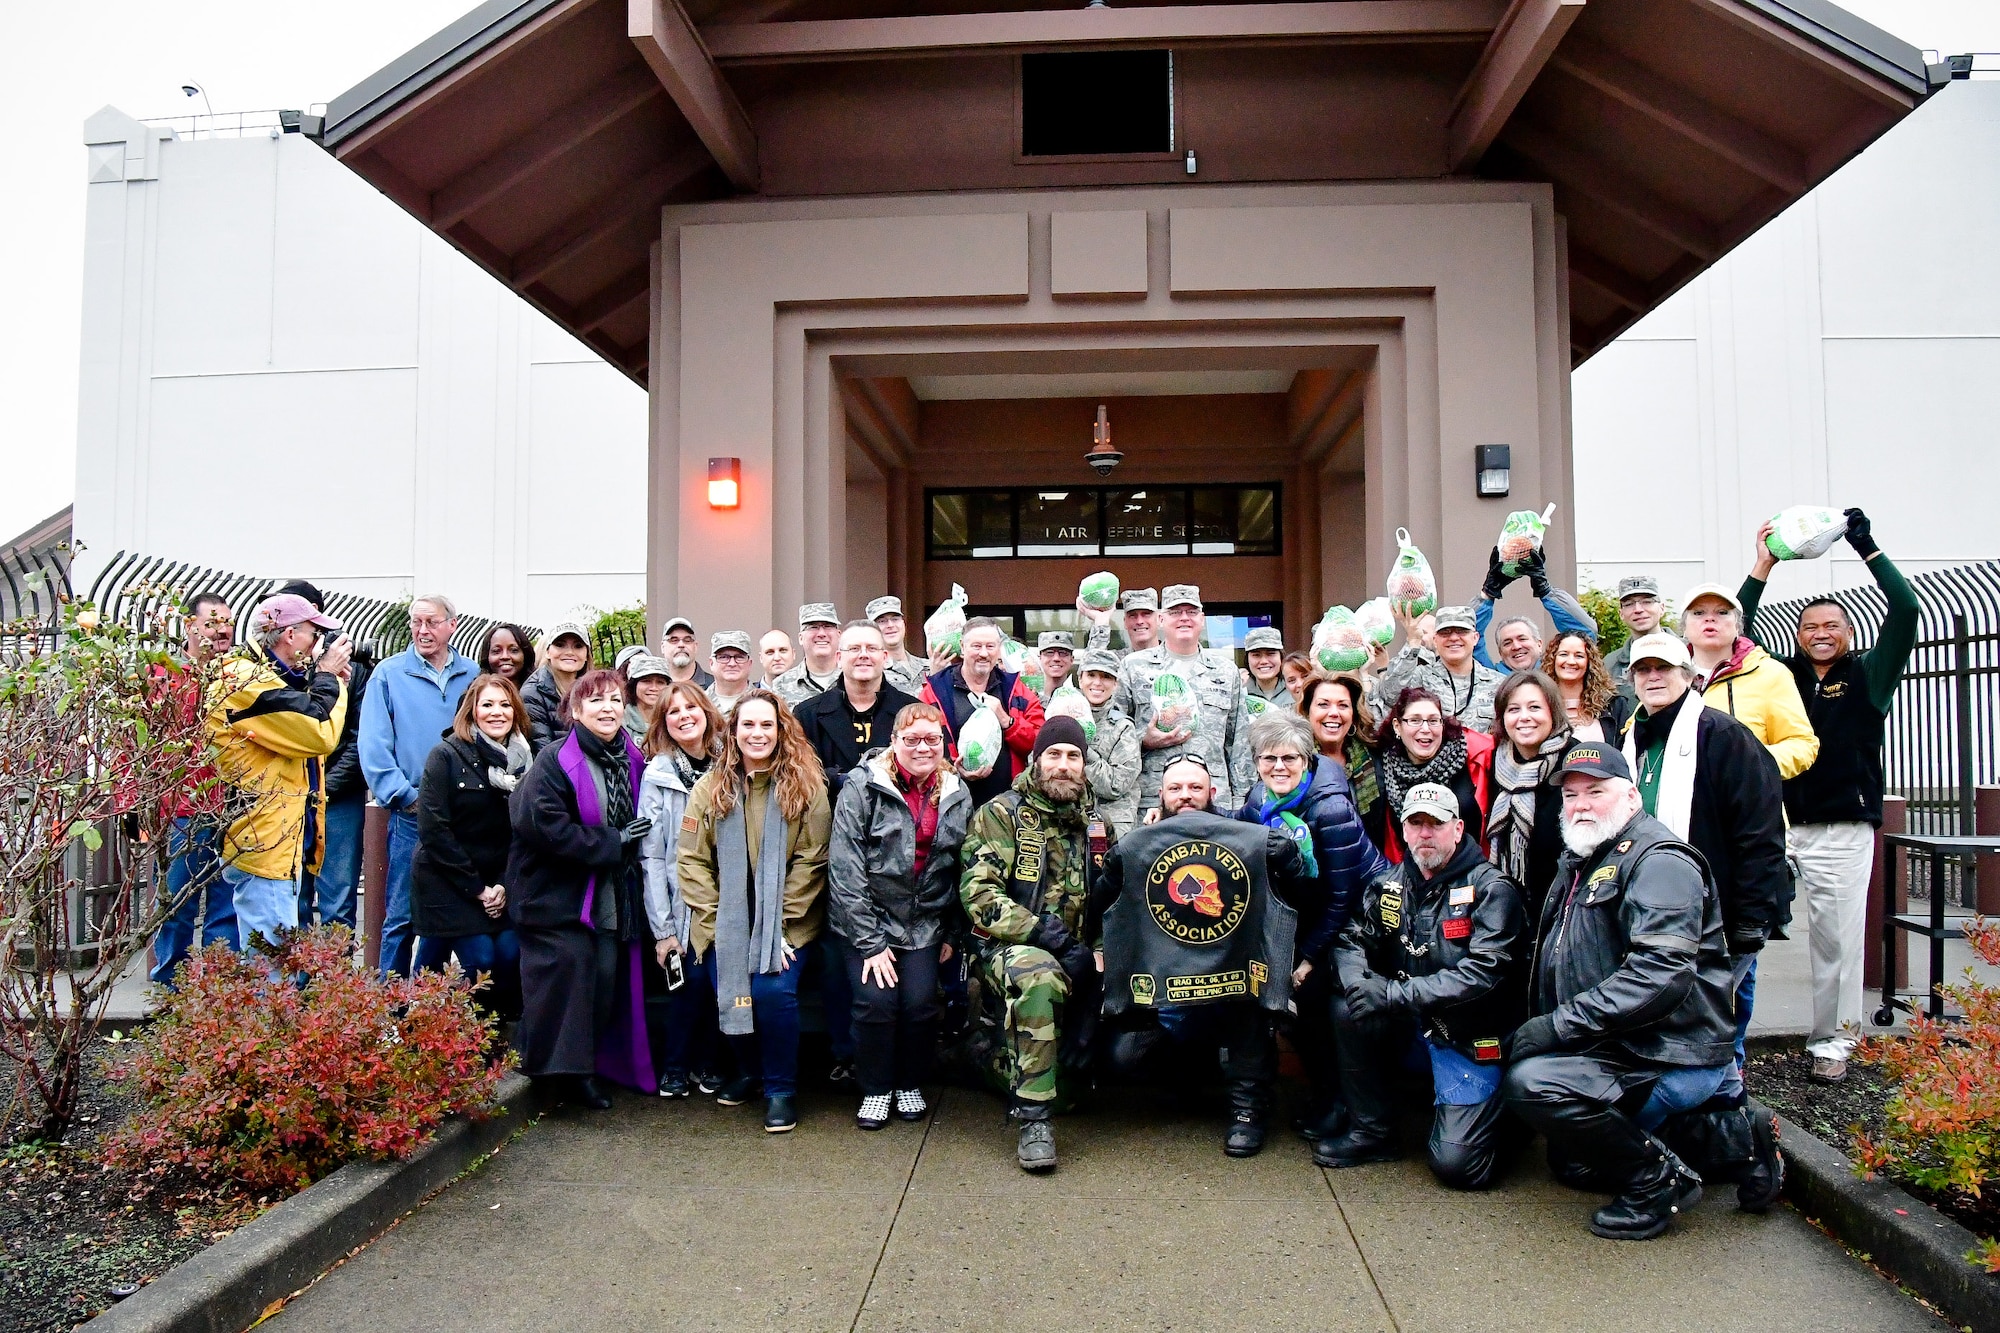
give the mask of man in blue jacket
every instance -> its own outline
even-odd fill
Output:
[[[427,594],[413,600],[409,610],[410,648],[377,665],[364,698],[359,743],[361,765],[371,797],[389,812],[389,861],[385,898],[386,912],[380,944],[380,974],[409,976],[411,961],[411,872],[418,841],[416,803],[425,760],[452,722],[462,694],[479,671],[473,662],[450,647],[457,617],[451,601],[440,594]]]

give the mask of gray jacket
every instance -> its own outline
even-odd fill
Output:
[[[834,932],[865,959],[886,948],[925,949],[945,938],[948,909],[958,900],[961,850],[973,806],[968,786],[948,770],[939,771],[939,819],[920,881],[914,873],[916,821],[893,777],[893,758],[885,748],[869,752],[844,781],[833,814],[828,861],[829,924]]]
[[[1631,641],[1628,637],[1627,642],[1612,652],[1604,656],[1604,665],[1617,692],[1625,697],[1636,701],[1636,691],[1630,680],[1631,656]]]
[[[640,856],[646,913],[655,939],[677,938],[684,950],[689,949],[689,910],[680,891],[676,862],[681,820],[689,800],[689,788],[683,784],[668,755],[653,757],[643,772],[636,816],[652,819],[652,827],[641,843]]]
[[[1089,743],[1085,776],[1099,814],[1112,826],[1114,836],[1121,836],[1138,826],[1138,805],[1143,755],[1136,726],[1113,702],[1109,701],[1093,708],[1095,732]]]
[[[1506,675],[1472,660],[1469,683],[1465,677],[1454,677],[1433,651],[1408,644],[1391,658],[1378,683],[1371,704],[1378,717],[1386,714],[1403,690],[1414,686],[1424,688],[1436,694],[1446,715],[1457,719],[1467,730],[1490,732],[1494,716],[1494,694]]]
[[[1141,811],[1158,806],[1164,770],[1181,753],[1192,753],[1204,760],[1216,785],[1212,808],[1233,810],[1241,804],[1255,779],[1247,738],[1248,716],[1239,668],[1228,651],[1202,649],[1191,684],[1198,708],[1199,730],[1183,745],[1144,750],[1142,737],[1154,722],[1153,684],[1175,661],[1164,644],[1127,655],[1121,666],[1120,683],[1114,702],[1133,722],[1141,734],[1143,755],[1140,801]]]

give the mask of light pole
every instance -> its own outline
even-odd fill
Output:
[[[192,98],[199,95],[203,102],[206,113],[212,118],[214,114],[208,95],[203,87],[199,83],[189,82],[180,86],[185,97]]]

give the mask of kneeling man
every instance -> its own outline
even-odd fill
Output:
[[[1528,1002],[1533,1013],[1510,1042],[1504,1089],[1508,1106],[1548,1139],[1551,1165],[1564,1181],[1616,1197],[1592,1216],[1591,1231],[1609,1239],[1646,1240],[1657,1236],[1702,1196],[1702,1177],[1668,1145],[1675,1137],[1670,1118],[1701,1117],[1735,1064],[1729,949],[1713,880],[1701,855],[1645,811],[1623,755],[1607,745],[1579,742],[1567,752],[1561,765],[1563,853],[1542,911]],[[1774,1143],[1760,1139],[1756,1178],[1776,1179]],[[1747,1132],[1747,1119],[1739,1106],[1729,1112]],[[1740,1206],[1769,1203],[1739,1194]]]
[[[1277,1065],[1272,1019],[1287,1010],[1297,921],[1293,905],[1314,886],[1299,846],[1286,832],[1221,816],[1209,809],[1215,784],[1203,758],[1186,753],[1170,761],[1162,775],[1160,819],[1121,837],[1105,858],[1095,901],[1101,905],[1105,1020],[1118,1029],[1109,1044],[1110,1061],[1120,1074],[1138,1075],[1176,1055],[1224,1050],[1223,1073],[1233,1113],[1223,1150],[1235,1158],[1255,1155],[1265,1143]]]
[[[1402,837],[1409,859],[1365,887],[1358,907],[1336,944],[1335,963],[1343,994],[1332,1000],[1342,1076],[1351,1118],[1347,1134],[1315,1144],[1314,1160],[1323,1167],[1345,1167],[1400,1158],[1392,1089],[1399,1069],[1407,1063],[1427,1064],[1432,1074],[1434,1110],[1427,1157],[1434,1176],[1451,1189],[1482,1190],[1498,1176],[1504,1109],[1500,1094],[1503,1040],[1520,1021],[1524,922],[1520,889],[1482,856],[1476,841],[1466,838],[1455,794],[1442,784],[1424,783],[1409,788],[1403,806]]]

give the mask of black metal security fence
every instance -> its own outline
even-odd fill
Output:
[[[1974,790],[2000,780],[2000,756],[1996,755],[1995,727],[2000,718],[2000,563],[1991,561],[1920,574],[1909,579],[1921,606],[1918,639],[1886,726],[1885,763],[1888,792],[1907,798],[1909,832],[1934,835],[1974,833]],[[1878,636],[1886,611],[1886,596],[1873,584],[1837,594],[1856,625],[1857,647],[1868,647]],[[1762,605],[1756,619],[1757,636],[1766,643],[1792,645],[1801,611],[1812,598]]]
[[[84,595],[108,618],[133,625],[203,592],[218,594],[229,604],[241,626],[254,606],[277,590],[287,580],[227,572],[163,558],[120,552],[112,557]],[[330,591],[325,596],[327,614],[340,621],[355,643],[366,646],[380,659],[409,646],[408,600],[397,601]],[[451,646],[471,657],[495,620],[460,612]],[[536,627],[522,626],[533,637],[540,636]]]
[[[32,637],[46,644],[60,623],[62,602],[70,595],[68,546],[64,545],[46,546],[16,546],[0,550],[0,628],[0,651],[24,650],[30,646],[24,639]]]

